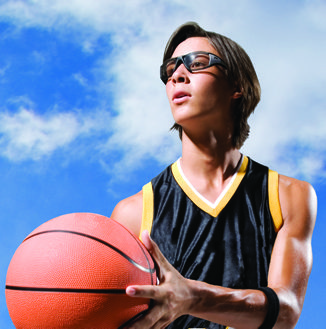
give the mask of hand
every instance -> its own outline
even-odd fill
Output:
[[[142,238],[143,242],[155,261],[157,265],[159,281],[160,282],[158,286],[147,285],[129,286],[126,290],[127,295],[134,297],[141,297],[150,298],[154,301],[153,306],[146,315],[128,327],[130,329],[161,329],[167,326],[181,315],[188,314],[194,302],[192,295],[191,281],[186,279],[168,262],[159,249],[155,242],[151,240],[147,231],[142,232]]]

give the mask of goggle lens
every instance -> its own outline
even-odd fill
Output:
[[[193,52],[188,54],[174,58],[168,60],[163,63],[160,69],[161,80],[166,84],[168,80],[182,63],[183,63],[189,72],[199,71],[205,69],[214,65],[220,65],[226,68],[226,65],[223,60],[214,54],[205,52]]]

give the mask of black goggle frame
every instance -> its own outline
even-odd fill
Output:
[[[185,64],[184,65],[190,73],[198,71],[208,68],[212,66],[217,65],[221,66],[227,69],[225,62],[221,58],[214,54],[202,51],[195,51],[184,55],[166,60],[160,67],[160,77],[165,85],[169,79],[181,64]],[[193,62],[200,54],[209,56],[209,61],[208,65],[195,69],[191,69],[191,65]],[[168,75],[167,70],[167,66],[170,64],[175,64],[173,71]]]

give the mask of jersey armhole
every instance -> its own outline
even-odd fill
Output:
[[[283,220],[280,203],[279,198],[279,177],[278,173],[272,170],[269,170],[268,177],[268,194],[270,211],[272,216],[275,232],[279,231],[283,224]]]
[[[152,186],[151,181],[144,186],[142,190],[143,194],[143,205],[142,220],[139,238],[141,239],[141,235],[144,230],[147,230],[150,234],[151,232],[153,220],[154,208],[154,199]]]

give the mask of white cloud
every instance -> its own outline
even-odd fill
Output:
[[[82,73],[76,73],[74,74],[73,75],[73,79],[77,81],[80,85],[86,87],[88,86],[88,82],[87,78],[82,75]]]
[[[22,107],[15,113],[4,112],[0,114],[0,154],[15,162],[31,159],[36,161],[48,156],[57,150],[68,146],[79,138],[87,136],[88,141],[94,133],[100,132],[104,134],[109,127],[110,121],[106,113],[97,112],[87,115],[80,116],[78,112],[69,112],[53,113],[40,115],[31,110]]]
[[[104,0],[93,1],[83,0],[69,0],[47,1],[35,0],[31,1],[10,1],[0,5],[0,16],[6,17],[20,26],[35,26],[53,29],[62,32],[72,30],[79,31],[81,48],[86,52],[94,53],[96,36],[109,34],[113,51],[97,63],[99,96],[103,97],[107,94],[114,95],[112,103],[117,114],[112,125],[112,134],[102,151],[123,150],[125,155],[121,162],[135,166],[143,157],[150,156],[162,162],[169,162],[180,151],[175,137],[169,137],[168,130],[172,122],[163,86],[159,80],[158,73],[164,47],[169,36],[176,27],[187,20],[195,20],[205,28],[230,36],[247,50],[255,65],[262,85],[262,101],[252,119],[252,134],[243,151],[285,173],[291,173],[295,167],[296,175],[307,175],[313,169],[325,170],[326,152],[324,127],[326,98],[323,88],[325,84],[326,68],[323,62],[326,57],[325,34],[325,2],[321,0],[285,3],[280,0],[268,3],[256,0],[236,1],[223,1],[203,0],[198,10],[198,1],[150,1],[144,0],[119,2]],[[292,152],[293,145],[303,145],[296,154]],[[84,84],[82,71],[74,77]],[[65,137],[67,142],[77,136],[73,134]],[[49,148],[61,147],[60,140]],[[287,151],[291,154],[291,160],[286,157]],[[34,140],[33,147],[38,144]]]
[[[0,78],[4,76],[5,76],[6,73],[10,66],[11,65],[7,64],[1,67],[0,68]]]
[[[62,147],[71,142],[75,139],[78,133],[78,123],[76,119],[72,114],[66,113],[61,113],[57,115],[49,117],[45,119],[26,109],[22,109],[15,114],[3,113],[0,116],[1,125],[0,128],[0,144],[2,147],[2,154],[15,161],[30,158],[36,160],[48,155],[58,148]]]
[[[122,4],[114,0],[99,0],[95,1],[83,0],[58,0],[54,1],[42,0],[12,0],[0,4],[0,15],[13,21],[18,25],[23,27],[28,26],[38,26],[58,29],[63,28],[78,28],[85,27],[91,30],[95,30],[101,33],[117,33],[116,40],[120,40],[122,34],[132,35],[138,32],[142,33],[147,31],[142,30],[148,21],[142,22],[143,18],[151,12],[152,16],[160,17],[160,8],[164,2],[158,0],[156,4],[146,0],[137,0],[127,1]]]
[[[312,23],[318,28],[321,29],[326,30],[326,19],[325,21],[326,13],[326,2],[323,0],[305,0],[305,5],[302,11],[302,18],[308,20]]]

